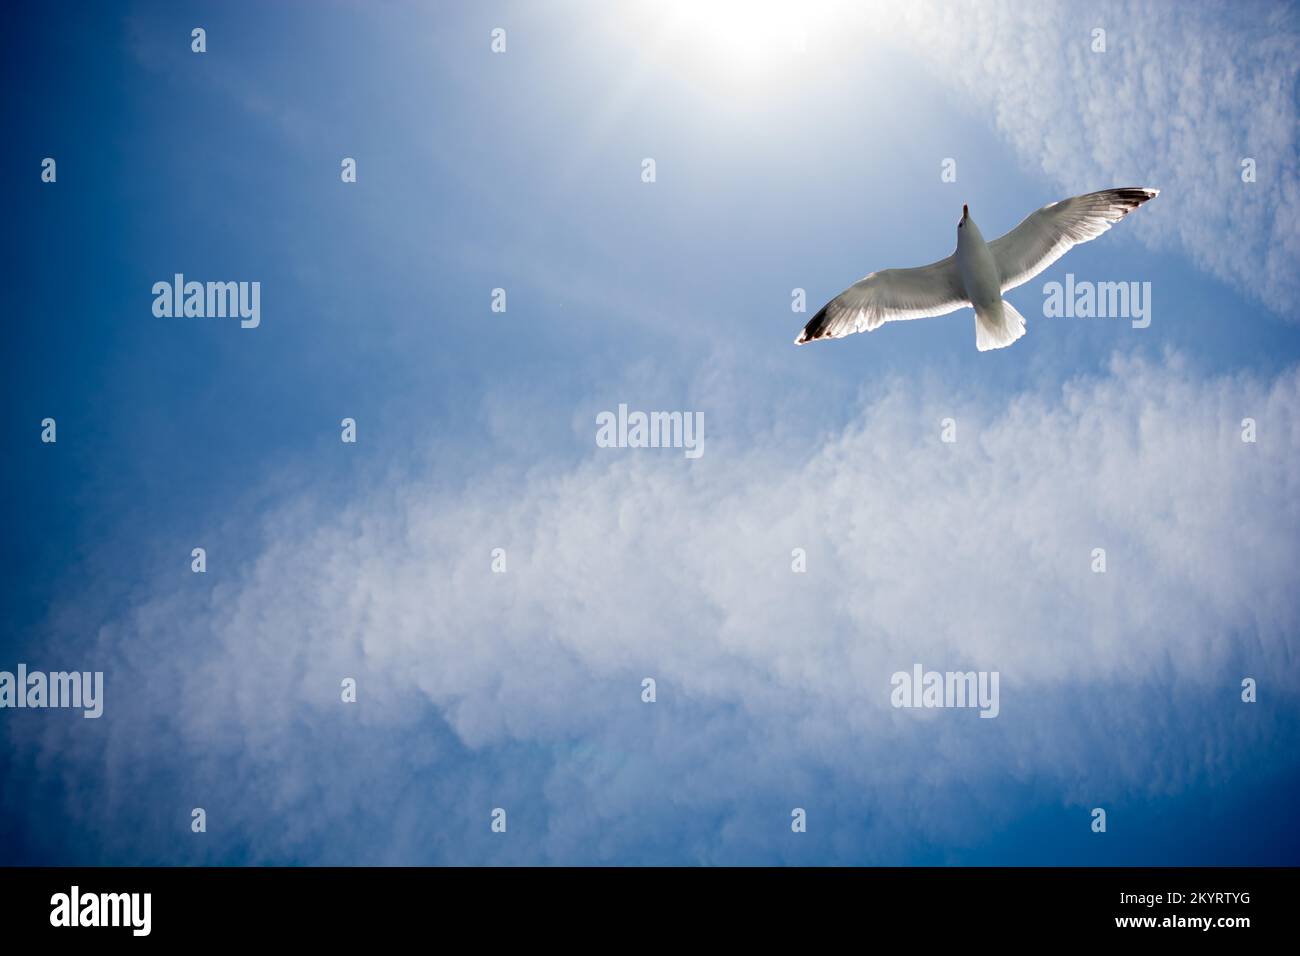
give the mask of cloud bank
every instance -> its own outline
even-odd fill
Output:
[[[11,788],[21,774],[44,780],[22,799],[49,801],[97,836],[82,846],[40,846],[47,859],[158,862],[738,862],[791,859],[815,846],[820,862],[900,862],[919,846],[964,844],[1016,814],[1007,786],[1067,808],[1231,779],[1257,744],[1294,744],[1300,667],[1294,649],[1300,510],[1295,464],[1300,371],[1204,379],[1173,354],[1158,361],[1115,358],[1105,374],[1019,395],[1002,409],[936,384],[886,383],[809,453],[767,434],[734,441],[719,422],[698,462],[672,450],[596,449],[593,422],[574,437],[591,448],[581,462],[480,475],[460,488],[428,479],[388,483],[355,500],[284,504],[233,554],[209,554],[209,575],[160,586],[105,623],[67,613],[41,666],[79,660],[108,672],[102,720],[44,720],[29,712],[12,722]],[[889,676],[916,663],[939,670],[999,670],[1002,714],[891,709]],[[1269,700],[1246,718],[1238,682],[1253,675]],[[791,844],[789,811],[810,811],[809,841]],[[488,833],[488,813],[499,805],[511,813],[507,838]],[[188,833],[192,806],[208,810],[209,834]],[[340,702],[341,678],[358,679],[358,704]],[[940,419],[955,419],[957,442],[940,442]],[[1241,442],[1242,418],[1256,419],[1258,442]],[[807,573],[791,572],[792,548],[807,551]],[[657,680],[657,703],[641,703],[644,677]],[[491,550],[505,548],[506,573],[491,572]],[[1095,547],[1107,549],[1107,573],[1092,573]]]

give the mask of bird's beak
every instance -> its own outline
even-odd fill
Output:
[[[969,217],[968,209],[968,205],[963,203],[963,220]]]

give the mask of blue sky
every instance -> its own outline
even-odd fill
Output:
[[[361,863],[1296,864],[1300,664],[1296,649],[1298,331],[1297,10],[1285,4],[907,6],[906,10],[764,5],[729,21],[727,4],[253,4],[28,6],[5,34],[5,178],[11,184],[5,406],[2,668],[104,670],[105,716],[6,709],[0,717],[0,860],[9,863]],[[1104,187],[1160,187],[1160,197],[1009,295],[1030,329],[1011,349],[978,354],[969,310],[797,349],[791,341],[813,310],[867,271],[930,262],[951,253],[963,202],[991,239],[1046,202]],[[912,665],[1002,673],[1000,717],[890,709],[889,674]],[[178,272],[199,280],[260,280],[262,324],[153,316],[151,285]],[[595,447],[595,414],[618,406],[703,412],[706,453]],[[1152,283],[1152,324],[1042,317],[1043,284],[1065,277]],[[790,808],[808,809],[808,833],[790,833]],[[492,807],[508,809],[507,834],[488,831]],[[1259,681],[1259,703],[1239,701],[1243,676]],[[357,704],[339,701],[341,678],[358,679]],[[1108,833],[1091,833],[1089,810],[1107,808]],[[357,419],[358,443],[339,442],[342,417]],[[207,809],[208,833],[190,833],[191,808]],[[791,313],[791,289],[807,289],[809,314]],[[1092,548],[1107,548],[1107,575],[1090,572]],[[938,442],[942,418],[956,418],[958,442]],[[207,549],[208,572],[190,573],[191,548]],[[358,182],[340,182],[342,157],[357,158]],[[1257,419],[1258,442],[1239,441],[1241,418]],[[44,417],[58,420],[58,443],[39,442]],[[208,52],[190,52],[193,27],[207,29]],[[808,573],[790,573],[794,547],[807,550]],[[39,181],[45,156],[57,159],[57,183]],[[508,290],[506,314],[488,308],[495,287]],[[490,573],[495,547],[508,553],[507,574]]]

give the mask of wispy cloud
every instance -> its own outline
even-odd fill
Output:
[[[806,454],[772,434],[741,446],[719,430],[698,462],[672,452],[596,449],[579,465],[480,475],[462,491],[423,480],[386,486],[342,507],[323,502],[278,509],[243,553],[212,557],[209,576],[151,595],[100,629],[90,655],[110,663],[103,720],[13,724],[29,766],[104,784],[94,802],[69,789],[70,812],[103,834],[98,851],[142,859],[449,861],[622,859],[738,860],[760,851],[785,857],[788,807],[836,801],[872,817],[860,840],[825,845],[826,859],[892,860],[915,841],[961,840],[948,791],[960,784],[994,821],[1015,815],[993,797],[1008,781],[1031,782],[1065,804],[1121,793],[1172,792],[1240,770],[1237,682],[1249,672],[1275,701],[1248,733],[1281,745],[1292,731],[1300,673],[1290,640],[1298,624],[1291,571],[1300,559],[1300,500],[1294,471],[1300,374],[1202,378],[1174,355],[1157,362],[1116,358],[1106,374],[1020,395],[1000,411],[941,386],[891,382],[865,401],[851,423]],[[912,666],[1001,671],[999,719],[890,709],[889,676]],[[493,805],[518,813],[520,837],[508,843],[478,839]],[[186,841],[189,807],[204,805],[215,824],[207,842]],[[359,679],[359,704],[339,702],[342,677]],[[385,813],[380,845],[357,818]],[[658,680],[658,703],[640,702],[641,678]],[[808,573],[791,573],[791,548],[807,549]],[[1092,548],[1107,548],[1108,573],[1091,572]],[[1258,421],[1258,443],[1239,440],[1243,417]],[[957,443],[939,441],[941,418],[956,419]],[[506,549],[507,573],[490,572],[492,548]],[[64,634],[51,645],[72,654],[84,640]]]
[[[1195,263],[1293,320],[1300,280],[1300,172],[1297,168],[1296,88],[1299,74],[1300,18],[1290,4],[1000,3],[954,4],[934,3],[905,4],[907,29],[898,32],[945,81],[951,82],[1005,134],[1028,168],[1039,170],[1054,182],[1063,196],[1111,185],[1155,185],[1163,190],[1159,206],[1131,225],[1149,246],[1186,252]],[[1241,161],[1255,160],[1257,181],[1243,183]],[[1093,29],[1105,30],[1106,52],[1093,52]]]

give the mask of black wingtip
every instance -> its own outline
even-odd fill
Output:
[[[1113,194],[1124,207],[1125,215],[1159,194],[1159,190],[1145,187],[1125,187],[1113,190]]]
[[[825,332],[827,321],[826,317],[827,307],[823,306],[805,326],[799,337],[795,340],[795,344],[800,345],[817,339],[823,336]]]

